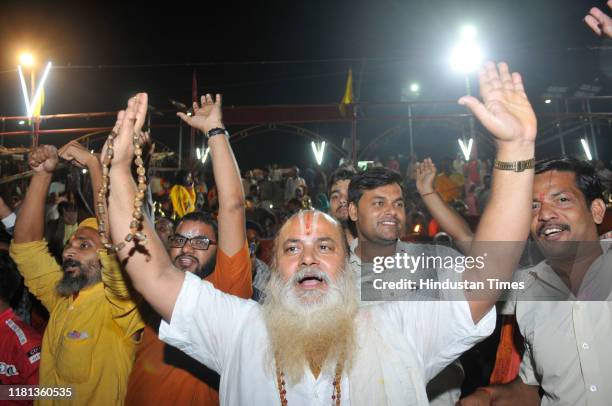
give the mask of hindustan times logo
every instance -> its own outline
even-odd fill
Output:
[[[383,272],[388,269],[405,270],[411,273],[415,273],[419,269],[444,269],[453,270],[458,273],[462,273],[467,270],[475,269],[482,270],[485,266],[485,261],[486,253],[481,256],[474,257],[468,256],[431,256],[423,254],[415,256],[404,253],[396,253],[395,256],[378,256],[373,258],[373,266],[372,271],[378,274]]]

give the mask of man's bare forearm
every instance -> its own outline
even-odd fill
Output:
[[[244,245],[246,240],[244,204],[244,194],[239,169],[228,139],[221,134],[210,138],[208,143],[210,150],[218,196],[219,206],[219,246],[222,251],[231,256],[240,250]]]
[[[87,167],[90,175],[93,198],[94,207],[97,207],[98,201],[98,193],[102,184],[102,171],[101,164],[93,153],[87,163]]]
[[[482,216],[469,252],[470,257],[486,257],[484,269],[475,268],[464,274],[467,281],[483,281],[487,279],[510,280],[516,268],[529,231],[531,198],[534,174],[534,170],[530,169],[520,172],[494,169],[492,179],[491,196],[488,204]],[[518,142],[500,147],[497,152],[496,159],[507,162],[524,161],[534,157],[535,146],[533,142]],[[484,295],[479,290],[473,295],[469,293],[465,295],[471,300],[470,305],[474,321],[480,320],[496,302],[500,292],[490,288]]]
[[[469,247],[474,236],[468,224],[458,213],[445,203],[441,197],[435,191],[422,196],[423,201],[431,215],[439,224],[441,228],[452,237],[459,246],[462,252],[466,252]]]
[[[51,173],[43,172],[36,172],[32,177],[23,202],[16,220],[13,237],[15,243],[22,243],[41,240],[44,236],[45,218],[45,204],[49,187],[53,176]]]

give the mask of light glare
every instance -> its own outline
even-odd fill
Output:
[[[19,60],[20,64],[28,67],[32,67],[33,66],[35,61],[34,57],[31,53],[27,52],[23,52],[19,57]]]
[[[588,160],[590,161],[593,159],[592,157],[588,143],[586,139],[582,138],[581,141],[582,146],[584,151],[586,155]]]
[[[473,145],[473,140],[474,139],[470,138],[466,147],[465,143],[462,139],[458,139],[458,143],[466,161],[469,161],[471,152]]]
[[[481,65],[483,58],[482,52],[479,46],[474,43],[469,43],[461,43],[452,50],[451,57],[451,65],[454,70],[464,74],[470,73],[476,71]]]
[[[465,25],[461,30],[461,36],[462,40],[467,41],[473,41],[475,40],[477,35],[477,31],[475,27],[472,25]]]
[[[321,142],[320,147],[313,141],[312,140],[311,145],[314,154],[317,165],[321,165],[323,159],[326,142],[324,141]]]

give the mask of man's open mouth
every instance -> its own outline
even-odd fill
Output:
[[[387,219],[388,220],[384,220],[380,221],[380,224],[384,226],[390,226],[397,227],[398,223],[398,221],[397,220]]]
[[[182,255],[183,256],[179,256],[176,260],[176,265],[182,269],[187,268],[197,263],[196,259],[190,256]]]
[[[545,226],[541,228],[538,234],[540,236],[545,238],[543,239],[555,239],[559,238],[561,233],[565,231],[569,231],[569,226],[564,224],[557,224]]]
[[[298,280],[298,284],[303,287],[307,288],[311,287],[315,287],[324,282],[323,278],[316,276],[312,275],[310,276],[306,276]]]

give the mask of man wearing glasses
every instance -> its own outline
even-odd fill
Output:
[[[193,117],[180,116],[190,125],[207,135],[218,194],[219,210],[216,220],[212,214],[198,211],[189,213],[180,219],[174,232],[167,240],[166,247],[175,266],[182,271],[192,273],[211,283],[219,290],[247,299],[252,296],[252,285],[251,262],[247,243],[245,227],[244,195],[239,171],[222,122],[220,103],[213,103],[209,96],[208,100],[203,96],[201,107],[196,107]],[[160,341],[157,336],[161,317],[155,314],[147,324],[139,347],[127,390],[126,405],[219,405],[218,393],[219,375],[175,348]]]

